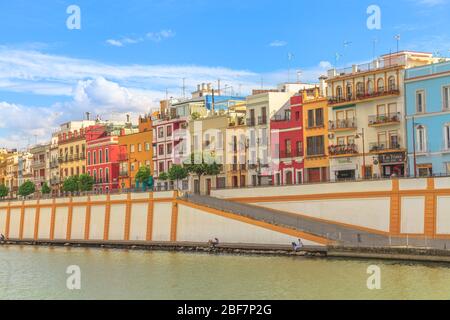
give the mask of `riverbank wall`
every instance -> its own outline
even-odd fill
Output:
[[[179,243],[188,242],[205,243],[216,238],[225,243],[268,245],[288,245],[300,238],[305,245],[324,246],[329,243],[326,239],[298,231],[215,209],[200,206],[178,199],[178,192],[152,192],[88,196],[22,201],[0,202],[0,232],[10,240],[44,241],[48,240],[75,241],[130,241],[136,244],[151,241],[156,242]]]
[[[372,181],[315,184],[278,187],[263,187],[255,189],[239,189],[213,190],[212,196],[224,199],[287,212],[314,220],[348,227],[374,234],[396,237],[404,237],[428,239],[450,239],[450,177],[437,178],[399,179]]]

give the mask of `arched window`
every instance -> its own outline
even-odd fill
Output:
[[[99,169],[99,182],[102,183],[103,183],[103,169]]]
[[[419,152],[426,152],[427,150],[427,142],[426,129],[424,126],[420,125],[416,127],[416,151]]]
[[[358,82],[356,85],[356,93],[358,96],[363,95],[364,95],[364,83],[362,82]]]
[[[108,163],[109,161],[109,149],[105,149],[105,162]]]
[[[374,90],[374,85],[372,80],[368,80],[367,83],[367,93],[369,94],[373,94]]]
[[[105,168],[105,182],[108,183],[109,183],[109,168]]]
[[[381,93],[383,93],[385,90],[384,85],[384,81],[381,77],[379,80],[378,78],[377,85],[377,91]]]
[[[392,77],[389,77],[388,82],[388,90],[391,91],[396,90],[396,80],[394,76],[390,76]]]
[[[94,168],[93,173],[94,184],[95,183],[97,183],[97,172]]]
[[[102,150],[99,150],[99,163],[102,163],[103,161],[103,155]]]

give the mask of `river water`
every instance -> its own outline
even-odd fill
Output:
[[[350,260],[292,257],[224,255],[196,253],[133,251],[55,247],[4,246],[0,248],[0,299],[222,299],[226,300],[237,299],[424,299],[428,298],[443,299],[450,299],[450,264],[424,264],[367,260]],[[369,290],[366,283],[369,276],[366,269],[372,265],[379,266],[381,273],[381,290]],[[81,273],[69,274],[65,273],[69,266],[78,266]],[[69,284],[80,284],[80,290],[68,290],[67,280],[70,276]]]

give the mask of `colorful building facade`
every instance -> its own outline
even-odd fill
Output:
[[[270,125],[271,129],[271,134],[272,168],[274,185],[286,185],[299,184],[303,182],[304,158],[303,115],[302,95],[298,94],[290,98],[290,104],[282,108],[272,117]]]
[[[120,164],[119,175],[119,187],[122,189],[128,189],[136,186],[135,176],[141,166],[145,166],[149,167],[152,174],[154,173],[153,154],[153,149],[152,145],[153,137],[152,121],[151,116],[147,115],[138,118],[139,123],[137,128],[128,128],[126,127],[122,129],[118,141],[120,147],[119,160]]]
[[[409,174],[413,176],[450,175],[450,61],[438,63],[410,69],[406,70],[405,81],[406,111],[408,144]]]
[[[86,153],[87,173],[94,178],[94,192],[103,193],[107,193],[111,191],[119,189],[119,156],[120,152],[119,141],[119,137],[122,127],[111,123],[109,124],[97,124],[86,129]]]
[[[405,174],[407,165],[406,150],[407,145],[406,139],[404,95],[403,87],[404,70],[411,67],[428,64],[433,61],[432,54],[415,52],[399,52],[394,54],[384,55],[370,63],[359,65],[354,65],[349,68],[339,70],[333,69],[328,72],[329,126],[330,143],[329,147],[331,171],[330,180],[351,180],[365,178],[384,178],[394,176],[401,176]]]

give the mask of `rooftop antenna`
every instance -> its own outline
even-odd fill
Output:
[[[394,36],[395,41],[396,39],[397,45],[397,54],[399,51],[399,43],[401,39],[401,35],[399,34],[398,34]]]
[[[182,88],[183,99],[185,99],[186,96],[185,95],[186,88],[185,83],[186,78],[184,78],[186,77],[182,78],[183,83]]]
[[[297,83],[298,83],[302,82],[300,80],[301,74],[302,76],[302,71],[301,70],[297,70]]]
[[[293,60],[294,56],[291,52],[288,52],[287,57],[288,55],[288,83],[290,83],[290,79],[291,67],[291,61]]]
[[[376,46],[378,42],[378,40],[375,36],[375,39],[374,37],[372,41],[373,47],[373,59],[376,59]]]

